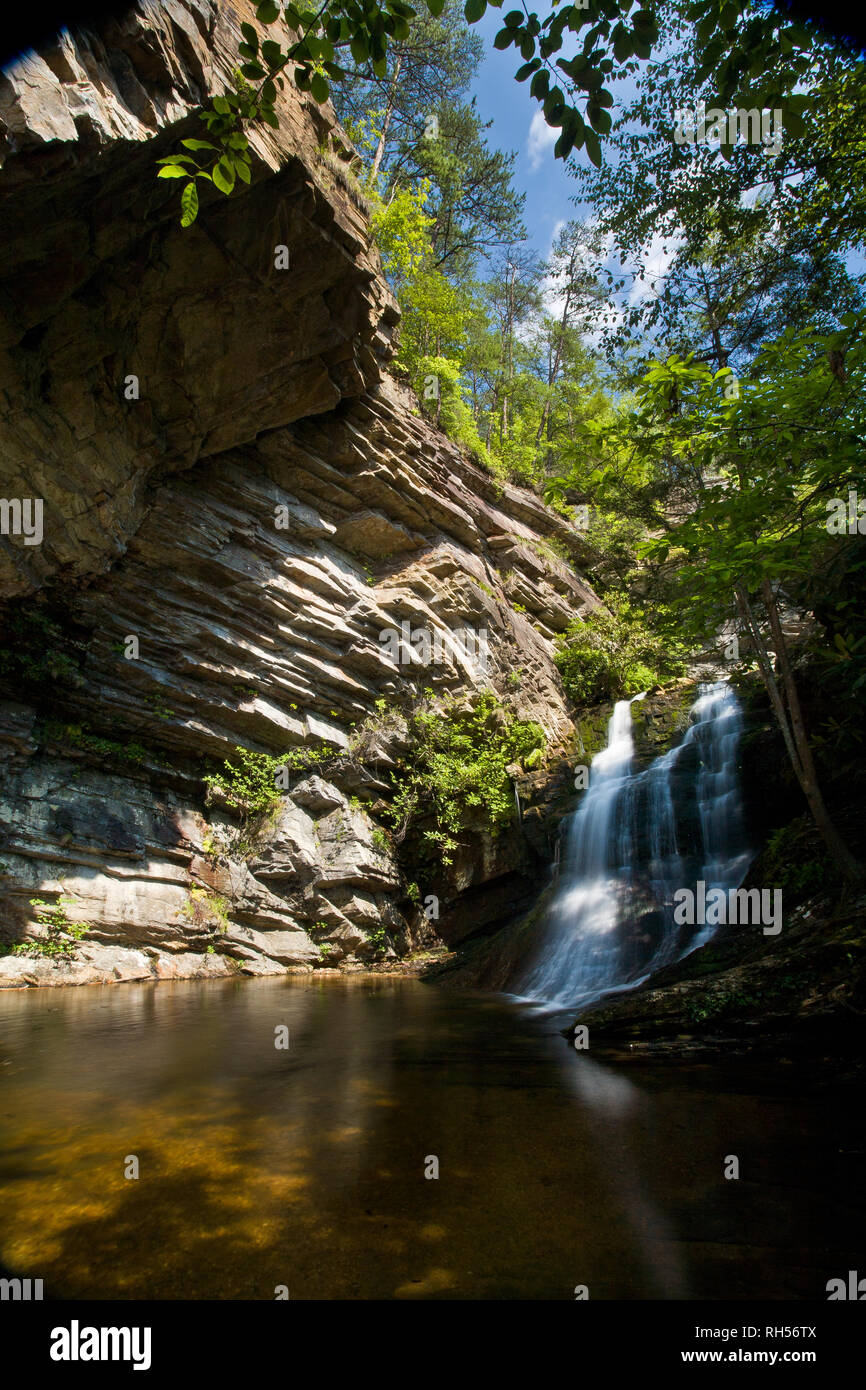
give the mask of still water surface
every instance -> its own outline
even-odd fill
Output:
[[[0,993],[0,1260],[9,1272],[42,1279],[54,1297],[271,1299],[282,1284],[293,1299],[573,1299],[576,1285],[587,1285],[590,1298],[825,1298],[826,1281],[861,1263],[866,1226],[856,1173],[864,1147],[860,1111],[832,1088],[798,1095],[791,1081],[756,1083],[747,1067],[721,1069],[671,1063],[614,1068],[574,1052],[551,1023],[501,996],[455,996],[410,979],[359,978],[220,981]],[[740,1180],[724,1180],[725,1157],[740,1158]],[[123,1177],[129,1155],[139,1158],[139,1180]],[[289,1050],[273,1045],[280,1024],[289,1028]],[[424,1178],[432,1155],[439,1160],[439,1180]]]

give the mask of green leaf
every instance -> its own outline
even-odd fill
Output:
[[[601,153],[601,145],[598,137],[592,129],[586,127],[585,132],[585,147],[589,158],[596,168],[600,168],[602,160]]]
[[[503,50],[509,46],[513,42],[514,36],[513,32],[507,28],[502,28],[496,35],[494,39],[494,46],[496,49]]]
[[[169,165],[160,169],[158,175],[159,178],[189,178],[189,170],[181,166],[175,165]]]
[[[464,11],[467,22],[471,23],[475,23],[482,18],[487,8],[487,0],[466,0]]]
[[[782,117],[782,126],[783,132],[793,138],[801,138],[805,133],[806,127],[800,112],[793,108],[787,105],[783,108]]]
[[[184,147],[195,150],[206,149],[216,151],[217,147],[210,142],[196,139],[185,139],[180,142]]]
[[[215,96],[212,103],[215,111],[222,115],[226,115],[230,114],[231,110],[229,103],[224,96]]]
[[[185,228],[191,225],[196,220],[199,204],[198,195],[195,181],[191,180],[185,187],[181,196],[181,207],[182,211],[181,226]]]
[[[191,156],[175,154],[171,156],[165,157],[157,161],[157,164],[169,166],[190,164],[194,165],[195,163]]]
[[[238,174],[245,183],[250,184],[251,180],[251,173],[248,159],[236,156],[234,160],[234,166]]]
[[[441,15],[445,7],[446,0],[426,0],[427,7],[430,13],[435,17]]]
[[[522,26],[524,16],[522,11],[512,10],[505,15],[503,21],[506,28],[511,29],[516,29]]]
[[[593,129],[601,134],[605,135],[610,132],[612,125],[611,118],[607,111],[590,103],[587,108],[587,114]]]
[[[266,40],[262,43],[261,50],[262,57],[270,69],[280,66],[285,56],[279,44],[272,40]]]
[[[330,92],[329,84],[321,73],[315,72],[311,80],[311,92],[315,100],[320,104],[327,102]]]
[[[253,81],[259,81],[267,75],[265,71],[258,63],[246,63],[241,66],[241,71],[244,76]]]
[[[236,177],[234,168],[225,157],[218,162],[213,171],[213,181],[217,188],[226,195],[230,194],[234,186]]]
[[[263,24],[271,24],[279,17],[280,11],[278,6],[274,0],[261,0],[256,11],[256,18]]]
[[[618,62],[625,62],[632,54],[631,35],[624,23],[620,22],[613,29],[612,36],[614,54]]]
[[[259,42],[257,33],[254,27],[248,23],[242,23],[240,27],[245,42],[256,52],[258,51],[258,44]]]

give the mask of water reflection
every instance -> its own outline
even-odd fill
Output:
[[[500,997],[453,997],[413,981],[364,978],[211,982],[0,995],[0,1074],[3,1078],[0,1153],[0,1261],[63,1297],[273,1298],[276,1285],[287,1284],[292,1298],[571,1298],[576,1285],[587,1284],[592,1298],[808,1296],[827,1263],[827,1247],[843,1252],[862,1232],[862,1218],[839,1208],[833,1125],[855,1123],[830,1097],[805,1103],[729,1092],[716,1075],[680,1068],[629,1075],[577,1054],[544,1022]],[[749,1181],[727,1184],[721,1179],[723,1155],[739,1151]],[[123,1178],[128,1155],[139,1157],[140,1179]],[[276,1028],[289,1028],[289,1050],[274,1047]],[[431,1155],[439,1159],[439,1180],[423,1176]]]

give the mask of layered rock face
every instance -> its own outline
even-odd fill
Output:
[[[0,78],[4,258],[0,294],[0,498],[4,499],[0,578],[4,611],[0,879],[6,939],[40,930],[31,898],[64,894],[90,930],[74,965],[5,956],[0,981],[18,983],[306,968],[406,951],[500,918],[528,892],[547,847],[538,824],[469,845],[450,881],[440,925],[410,907],[390,846],[373,819],[394,759],[385,739],[363,776],[350,758],[332,780],[294,775],[277,816],[240,855],[232,808],[206,806],[201,772],[244,748],[273,755],[315,744],[342,751],[379,702],[408,703],[421,692],[498,690],[520,716],[542,724],[552,749],[564,748],[573,730],[551,656],[555,635],[599,600],[557,553],[581,559],[581,538],[531,494],[498,482],[423,419],[414,398],[388,375],[400,317],[371,244],[363,198],[351,176],[352,151],[330,112],[286,85],[277,130],[254,133],[254,181],[228,200],[212,192],[192,229],[180,230],[175,184],[155,178],[155,160],[200,128],[192,110],[226,87],[249,4],[144,0],[122,19],[63,36],[46,52],[24,58]],[[14,521],[41,501],[41,536]]]

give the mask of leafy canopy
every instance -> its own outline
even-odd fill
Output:
[[[389,47],[407,41],[417,10],[403,0],[324,0],[317,10],[262,0],[255,13],[259,27],[243,22],[233,89],[215,97],[201,116],[208,138],[182,140],[183,152],[162,158],[160,177],[185,180],[181,198],[182,226],[190,226],[198,216],[198,180],[211,184],[228,197],[238,182],[250,183],[252,158],[246,128],[256,122],[278,128],[277,97],[287,78],[320,104],[329,100],[332,84],[345,78],[350,60],[357,70],[366,66],[374,80],[387,77]],[[553,153],[562,159],[583,148],[596,168],[602,164],[602,140],[611,133],[612,83],[651,58],[660,31],[655,5],[634,9],[634,0],[589,0],[587,6],[554,2],[546,15],[522,8],[507,11],[493,44],[499,50],[516,49],[522,61],[515,74],[540,104],[548,124],[561,130]],[[684,7],[689,21],[694,24],[702,74],[715,73],[721,102],[748,96],[748,105],[770,106],[784,99],[790,120],[796,123],[806,98],[794,88],[809,75],[813,32],[770,9],[753,9],[748,0],[693,0]],[[477,23],[486,12],[489,0],[465,0],[466,22]],[[445,10],[447,0],[426,0],[426,9],[436,18]],[[262,36],[277,24],[278,38]],[[502,8],[502,0],[491,0],[492,8]]]

